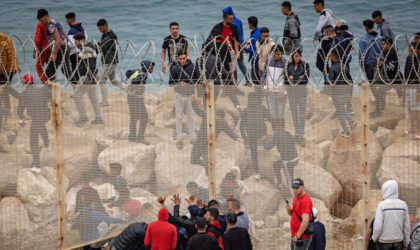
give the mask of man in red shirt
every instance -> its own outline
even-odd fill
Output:
[[[146,246],[150,246],[152,250],[175,250],[177,243],[177,231],[175,226],[169,223],[168,224],[168,220],[169,214],[167,208],[162,207],[159,211],[158,216],[158,221],[150,223],[147,229],[145,238],[144,242]]]
[[[292,181],[293,192],[295,196],[293,200],[292,206],[289,205],[287,200],[285,206],[286,210],[291,217],[290,225],[291,229],[291,250],[307,250],[310,244],[311,240],[311,236],[304,233],[312,216],[312,210],[313,206],[310,198],[307,194],[304,189],[304,183],[301,178],[297,178]]]

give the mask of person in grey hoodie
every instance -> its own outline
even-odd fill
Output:
[[[283,37],[283,47],[284,45],[285,54],[288,55],[292,54],[294,51],[303,49],[301,43],[301,35],[300,26],[301,24],[298,15],[297,15],[293,12],[292,11],[292,7],[290,1],[286,1],[282,3],[282,8],[281,8],[283,15],[287,16],[284,28]]]
[[[328,59],[327,55],[329,51],[329,39],[324,39],[325,34],[324,33],[324,28],[328,25],[334,26],[334,21],[333,12],[329,9],[324,9],[324,0],[314,0],[314,11],[320,14],[317,25],[315,31],[313,39],[321,42],[320,46],[317,53],[316,66],[325,76],[328,71],[328,65],[327,66],[327,72],[324,72],[325,64],[328,64]]]
[[[389,180],[382,185],[382,194],[384,200],[379,203],[376,212],[373,230],[372,238],[375,243],[377,243],[379,250],[386,249],[392,249],[401,250],[407,248],[410,240],[410,221],[407,204],[398,198],[398,183],[394,180]]]
[[[377,10],[372,13],[372,17],[373,21],[377,24],[377,27],[380,31],[381,36],[384,38],[391,38],[394,43],[395,41],[395,36],[390,26],[389,22],[387,22],[383,17],[382,19],[382,14],[380,10]]]

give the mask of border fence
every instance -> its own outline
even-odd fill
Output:
[[[73,69],[55,77],[46,72],[51,60],[45,60],[38,77],[36,64],[55,47],[52,43],[41,51],[34,50],[34,40],[29,36],[22,39],[12,36],[10,41],[2,41],[1,54],[14,49],[12,60],[20,66],[11,71],[3,62],[0,68],[5,80],[0,88],[0,247],[10,249],[71,249],[113,238],[132,222],[150,222],[156,220],[159,207],[158,197],[166,197],[165,206],[173,213],[172,195],[181,194],[181,215],[188,214],[188,198],[193,194],[205,202],[216,198],[223,213],[228,211],[226,197],[233,197],[241,201],[241,209],[249,214],[251,238],[256,249],[284,249],[290,246],[290,218],[284,208],[285,200],[294,200],[289,184],[292,177],[301,177],[318,213],[317,219],[326,227],[327,249],[364,249],[366,231],[375,215],[376,206],[382,199],[381,184],[393,178],[399,183],[399,197],[407,202],[412,223],[420,220],[420,114],[419,87],[420,81],[419,54],[415,52],[414,38],[398,36],[391,46],[398,58],[389,69],[390,53],[380,48],[373,68],[360,67],[358,62],[364,61],[368,50],[376,46],[373,42],[359,55],[359,38],[344,40],[332,45],[330,50],[319,56],[327,58],[317,70],[316,61],[323,43],[314,44],[308,39],[302,39],[304,68],[298,80],[290,78],[289,66],[295,70],[300,66],[287,55],[283,74],[278,72],[275,55],[279,51],[269,49],[266,59],[265,76],[260,80],[255,56],[248,62],[246,76],[223,69],[229,55],[223,53],[217,38],[210,39],[198,38],[188,41],[192,68],[174,63],[168,65],[166,74],[161,72],[158,61],[160,51],[152,41],[137,49],[129,40],[112,45],[119,51],[112,56],[120,59],[116,67],[116,84],[100,84],[103,72],[101,48],[76,62],[76,67],[88,68],[86,73]],[[35,75],[35,84],[23,84],[19,81],[27,73]],[[67,48],[63,48],[63,56],[53,67],[68,64]],[[217,60],[212,69],[207,67],[211,52]],[[89,57],[96,61],[97,71],[89,69]],[[339,63],[334,69],[328,58]],[[366,77],[368,69],[373,72],[373,77]],[[103,98],[105,88],[108,92],[106,103]],[[148,62],[155,62],[154,72]],[[281,43],[282,39],[276,38],[273,43]],[[329,73],[339,67],[336,75]],[[44,72],[49,80],[41,77]]]

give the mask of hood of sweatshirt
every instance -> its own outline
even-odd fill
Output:
[[[82,33],[84,32],[84,28],[83,28],[81,23],[76,23],[70,26],[71,27],[69,33],[69,35],[73,35],[79,32],[83,32]]]
[[[296,21],[297,21],[299,25],[301,25],[298,15],[296,15],[293,11],[290,16],[287,16],[286,20],[292,19],[296,19]]]
[[[159,211],[158,216],[158,220],[161,221],[168,222],[169,214],[167,208],[161,208]]]
[[[231,12],[233,14],[234,18],[236,17],[233,11],[233,8],[230,6],[228,6],[223,9],[223,14],[227,12]]]
[[[153,63],[153,62],[149,60],[145,60],[141,62],[141,66],[142,66],[141,70],[143,73],[147,73],[148,72],[150,68]]]
[[[384,200],[391,199],[397,199],[398,197],[398,183],[394,180],[389,180],[382,185],[382,192],[383,198]]]
[[[324,9],[320,14],[321,15],[325,15],[329,14],[330,16],[334,17],[333,14],[332,10],[328,9]]]

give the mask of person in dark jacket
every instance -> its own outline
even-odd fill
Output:
[[[317,220],[316,221],[317,213],[317,209],[313,207],[312,212],[314,222],[315,230],[314,234],[312,234],[312,238],[308,250],[325,250],[326,246],[325,227],[323,223]]]
[[[405,97],[405,104],[408,110],[409,114],[409,118],[410,124],[409,129],[404,134],[415,134],[414,139],[420,140],[420,100],[419,102],[420,94],[420,83],[419,79],[420,65],[420,43],[417,43],[414,47],[414,54],[409,54],[406,59],[404,74],[405,79],[407,82]]]
[[[82,177],[82,181],[83,187],[77,192],[76,197],[76,201],[75,212],[78,213],[84,208],[88,206],[90,206],[92,201],[94,204],[94,209],[99,212],[106,213],[103,205],[97,190],[91,187],[90,184],[91,177],[92,176],[87,173],[85,173]]]
[[[330,53],[330,59],[332,63],[329,71],[328,80],[333,86],[331,86],[332,92],[332,100],[336,110],[342,129],[340,134],[344,137],[350,137],[350,131],[348,127],[347,122],[348,122],[351,128],[355,128],[355,123],[346,105],[350,96],[350,86],[346,77],[348,73],[348,67],[344,65],[344,67],[340,61],[339,54],[335,48]]]
[[[197,221],[199,214],[198,215],[198,210],[192,209],[190,209],[190,206],[194,206],[195,205],[190,205],[188,210],[189,210],[191,217],[190,219],[180,215],[179,211],[181,202],[180,196],[176,194],[174,195],[173,195],[174,209],[174,215],[172,219],[174,223],[177,227],[183,228],[185,229],[187,234],[186,236],[189,238],[195,235],[197,232],[195,225]]]
[[[247,230],[243,228],[236,227],[237,220],[237,216],[234,212],[229,212],[227,215],[227,221],[229,229],[229,230],[223,237],[223,245],[225,250],[252,250],[253,248],[251,240],[249,234]]]
[[[274,147],[276,147],[281,156],[280,160],[273,163],[274,173],[276,177],[278,186],[275,188],[280,189],[280,184],[282,183],[281,176],[281,170],[283,167],[287,178],[288,183],[294,178],[294,167],[298,164],[299,160],[298,153],[295,144],[295,139],[289,132],[285,130],[285,123],[284,119],[278,119],[272,121],[272,127],[273,133],[272,137],[264,141],[263,145],[266,150],[270,150]]]
[[[21,120],[20,124],[24,124],[25,117],[24,115],[25,109],[27,115],[29,115],[31,119],[30,134],[30,144],[33,161],[31,171],[35,173],[40,173],[41,164],[40,159],[39,136],[41,136],[45,148],[49,148],[49,141],[46,124],[50,119],[50,112],[49,103],[51,99],[51,95],[50,86],[45,85],[43,86],[38,86],[34,84],[34,79],[32,75],[26,74],[22,80],[23,84],[27,84],[26,88],[21,94],[17,110],[18,115]]]
[[[208,223],[207,232],[207,234],[213,236],[217,241],[222,250],[224,249],[223,244],[223,232],[224,232],[220,225],[218,220],[219,214],[219,210],[215,208],[209,208],[205,214],[205,218]]]
[[[265,123],[265,118],[269,118],[268,112],[262,104],[262,98],[258,98],[256,93],[251,92],[248,96],[248,105],[241,114],[240,130],[242,138],[244,139],[249,147],[251,152],[251,156],[253,173],[257,179],[261,179],[258,161],[258,141],[267,135],[267,129]]]
[[[212,236],[206,233],[207,228],[207,224],[206,220],[202,217],[198,217],[195,226],[198,232],[197,234],[191,237],[188,241],[186,250],[219,250],[221,249],[215,237]]]
[[[176,132],[177,146],[180,150],[183,146],[182,117],[183,119],[184,109],[187,113],[188,117],[188,127],[189,131],[190,143],[196,142],[196,137],[194,119],[194,113],[192,107],[191,98],[195,93],[195,84],[199,81],[200,77],[199,71],[197,67],[191,61],[187,59],[187,55],[184,51],[180,51],[177,58],[178,62],[170,67],[170,73],[169,84],[174,86],[175,94],[175,103],[176,125]]]
[[[292,62],[287,64],[286,77],[287,80],[285,81],[289,103],[295,128],[295,137],[297,143],[303,146],[305,145],[304,135],[307,103],[307,85],[310,74],[310,69],[309,64],[301,60],[302,56],[302,53],[299,49],[292,54]]]
[[[67,24],[71,27],[67,35],[69,54],[70,63],[72,71],[73,73],[76,69],[77,63],[78,63],[77,58],[77,53],[79,52],[78,47],[75,43],[74,39],[74,35],[78,33],[81,33],[85,35],[86,40],[88,40],[88,37],[86,32],[81,23],[77,22],[76,21],[76,16],[74,12],[70,12],[65,15],[65,16]]]
[[[111,242],[110,247],[111,245],[111,250],[148,250],[149,248],[144,244],[144,240],[148,225],[142,222],[137,222],[131,224],[125,229],[115,238]]]
[[[82,33],[76,33],[73,37],[75,43],[79,51],[77,54],[78,60],[77,58],[78,64],[74,72],[74,76],[72,79],[72,83],[77,83],[73,97],[77,108],[79,113],[79,119],[75,124],[81,125],[88,121],[88,118],[86,114],[83,96],[87,93],[95,114],[95,119],[90,122],[93,124],[103,124],[103,122],[96,91],[96,79],[97,71],[96,60],[97,52],[95,46],[91,43],[86,43],[86,36]]]
[[[144,96],[145,86],[147,79],[147,75],[153,73],[155,63],[147,60],[141,62],[141,70],[129,70],[125,73],[128,80],[128,92],[127,99],[129,107],[130,118],[129,133],[128,140],[131,142],[135,142],[142,143],[149,146],[149,142],[145,140],[145,132],[148,120],[148,113],[144,101]],[[139,128],[137,133],[137,124],[138,120],[140,124]]]
[[[290,55],[298,50],[302,50],[303,48],[301,44],[301,35],[300,26],[301,24],[298,16],[292,11],[292,7],[290,1],[284,1],[281,6],[281,10],[283,15],[287,16],[284,28],[283,37],[283,44],[286,55]]]

